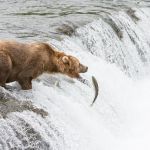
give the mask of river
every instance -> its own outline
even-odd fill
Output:
[[[150,137],[150,115],[150,91],[150,29],[150,1],[128,0],[81,0],[63,0],[0,0],[0,35],[1,39],[11,39],[23,42],[36,41],[43,41],[51,44],[60,50],[79,58],[83,64],[88,65],[89,71],[81,76],[89,81],[89,86],[77,80],[58,74],[52,75],[44,74],[32,82],[34,89],[27,91],[22,91],[16,82],[8,84],[14,88],[10,91],[0,87],[0,99],[4,98],[0,102],[0,150],[82,150],[144,150],[150,150],[150,145],[149,141]],[[94,96],[94,89],[91,79],[94,75],[99,85],[99,94],[94,106],[90,106]]]

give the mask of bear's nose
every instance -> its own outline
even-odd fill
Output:
[[[88,71],[88,67],[86,65],[85,70],[86,73]]]
[[[87,66],[83,66],[81,73],[82,72],[83,73],[87,72],[88,68]]]

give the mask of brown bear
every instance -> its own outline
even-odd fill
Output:
[[[1,86],[5,87],[5,83],[13,82],[14,81],[18,81],[22,88],[22,89],[27,90],[32,88],[32,86],[31,81],[40,75],[45,72],[50,73],[60,73],[65,74],[73,78],[77,78],[80,77],[79,73],[83,73],[87,72],[88,67],[85,66],[80,63],[78,59],[72,56],[66,54],[57,50],[52,46],[49,44],[40,42],[30,43],[22,43],[14,41],[8,41],[0,40],[0,86]]]

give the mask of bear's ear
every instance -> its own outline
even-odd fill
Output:
[[[63,56],[62,59],[63,63],[67,64],[68,62],[69,64],[69,58],[67,56]]]

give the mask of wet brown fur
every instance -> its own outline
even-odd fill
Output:
[[[13,82],[14,81],[18,81],[21,86],[23,90],[31,89],[32,87],[31,81],[36,78],[40,75],[45,72],[52,73],[60,73],[65,74],[71,77],[75,77],[75,78],[79,77],[79,73],[83,73],[87,71],[87,67],[81,64],[78,59],[72,56],[66,54],[57,50],[52,46],[46,43],[39,42],[33,43],[21,43],[14,41],[2,41],[4,40],[0,41],[0,86],[5,86],[5,83]],[[64,63],[62,60],[62,58],[67,55],[68,61]]]

